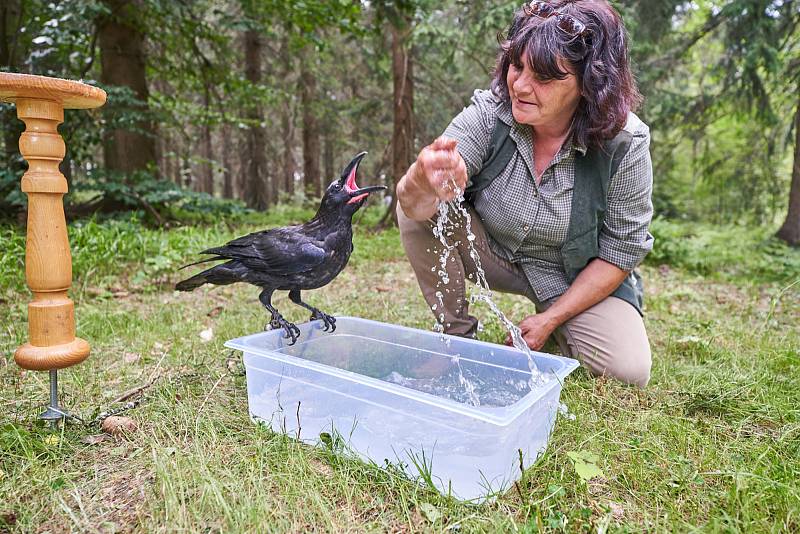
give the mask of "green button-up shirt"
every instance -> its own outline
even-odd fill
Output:
[[[569,286],[560,251],[568,235],[575,171],[575,152],[585,153],[586,149],[568,139],[547,167],[538,186],[534,179],[533,131],[530,126],[517,123],[512,116],[510,104],[504,104],[489,91],[479,89],[474,94],[470,105],[454,118],[443,135],[458,141],[457,148],[465,163],[469,177],[477,175],[486,160],[495,123],[500,120],[511,126],[510,136],[516,142],[517,150],[502,173],[474,197],[474,205],[490,237],[491,244],[495,253],[521,266],[537,298],[541,302],[563,294]],[[652,248],[653,239],[648,230],[652,215],[652,168],[649,150],[649,128],[632,112],[625,127],[633,136],[631,145],[609,185],[607,211],[599,237],[599,257],[627,271],[633,270]]]

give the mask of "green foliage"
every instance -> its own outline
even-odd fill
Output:
[[[112,173],[99,169],[89,175],[76,189],[76,193],[86,196],[94,194],[102,198],[102,202],[111,204],[114,208],[121,206],[129,210],[144,210],[151,223],[162,224],[171,220],[186,223],[212,222],[221,218],[240,218],[250,212],[240,201],[216,198],[205,193],[200,193],[183,188],[169,181],[159,179],[151,173],[142,171],[130,174]]]
[[[727,279],[771,280],[788,283],[800,279],[800,251],[791,247],[774,237],[774,229],[766,228],[755,225],[734,225],[718,226],[696,223],[681,223],[657,217],[650,227],[655,240],[654,248],[645,261],[651,265],[669,265],[702,275]]]
[[[791,178],[792,119],[795,113],[800,70],[798,28],[800,13],[795,2],[774,2],[770,0],[736,0],[724,3],[704,1],[690,3],[662,2],[659,11],[644,10],[651,0],[623,2],[635,22],[633,47],[646,99],[643,115],[654,128],[652,149],[655,168],[654,198],[657,212],[668,217],[723,223],[734,219],[770,225],[784,215]],[[661,15],[673,11],[671,26]]]
[[[605,477],[604,473],[598,465],[600,460],[596,453],[585,451],[571,451],[566,454],[572,462],[576,473],[582,482],[586,483],[590,480],[596,477]]]
[[[10,214],[26,204],[26,200],[25,196],[20,189],[20,180],[21,176],[13,167],[9,166],[10,167],[0,168],[0,207],[5,214]]]
[[[216,175],[241,165],[241,133],[258,124],[269,132],[264,147],[272,180],[280,178],[287,150],[299,161],[301,152],[299,80],[300,62],[320,81],[316,102],[306,107],[317,117],[327,169],[346,162],[348,156],[365,148],[373,155],[362,168],[383,182],[391,182],[392,94],[391,51],[388,24],[411,25],[414,66],[415,147],[419,148],[440,134],[450,119],[464,107],[474,89],[488,87],[497,47],[496,39],[520,4],[503,0],[483,2],[412,0],[400,2],[293,2],[285,0],[180,1],[142,0],[135,11],[135,23],[146,32],[149,102],[139,102],[128,88],[104,87],[110,96],[103,111],[68,111],[60,130],[65,138],[72,169],[70,188],[85,191],[97,186],[93,173],[102,166],[102,141],[113,128],[136,130],[149,121],[159,144],[163,178],[181,181],[210,159]],[[797,1],[747,0],[682,2],[678,0],[618,0],[613,3],[621,10],[630,32],[635,69],[647,101],[640,113],[651,127],[655,180],[654,199],[657,212],[664,217],[721,223],[735,220],[771,225],[784,214],[791,172],[792,124],[800,75]],[[101,75],[95,22],[109,15],[107,3],[99,0],[20,0],[23,15],[8,44],[13,57],[0,68],[83,80],[94,85]],[[25,206],[17,185],[22,167],[15,146],[4,146],[5,160],[0,176],[0,207],[5,217]],[[257,31],[264,47],[261,84],[250,83],[243,72],[242,32]],[[198,138],[208,130],[213,136],[212,156],[206,156]],[[0,106],[0,120],[4,129],[20,127],[16,120]],[[127,192],[117,191],[119,207],[137,207]],[[80,194],[67,196],[67,202],[79,204],[87,199]],[[222,134],[231,145],[219,147]],[[258,120],[250,115],[255,109],[263,116]]]

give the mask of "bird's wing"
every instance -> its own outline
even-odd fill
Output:
[[[205,254],[213,254],[227,258],[238,260],[251,269],[269,272],[276,275],[297,273],[309,270],[325,261],[327,255],[325,250],[316,244],[314,240],[305,235],[290,228],[281,228],[272,230],[250,234],[234,240],[221,247],[212,248],[201,252]]]

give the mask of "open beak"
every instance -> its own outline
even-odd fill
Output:
[[[356,177],[359,163],[368,152],[362,152],[355,157],[348,165],[342,175],[342,178],[346,176],[344,185],[347,192],[352,198],[347,202],[350,204],[358,202],[366,197],[371,192],[386,189],[386,186],[372,186],[361,188],[359,188],[356,182]]]

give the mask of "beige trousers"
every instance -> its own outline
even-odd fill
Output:
[[[615,297],[608,297],[560,326],[553,335],[563,354],[579,360],[592,374],[610,376],[623,382],[644,387],[649,380],[652,359],[649,341],[642,318],[632,305]],[[447,237],[448,244],[455,244],[446,268],[450,280],[448,284],[438,287],[439,253],[442,245],[432,232],[436,220],[420,222],[409,219],[398,205],[397,213],[402,242],[417,279],[424,298],[430,307],[436,306],[435,316],[444,315],[445,333],[464,336],[474,336],[477,328],[477,319],[469,314],[466,279],[475,280],[476,267],[469,253],[465,225],[461,223],[450,229],[454,234]],[[540,313],[556,300],[539,303],[520,267],[496,255],[490,248],[486,232],[477,214],[470,208],[475,246],[489,286],[494,291],[512,293],[528,297]],[[440,306],[436,292],[442,292],[443,310]]]

